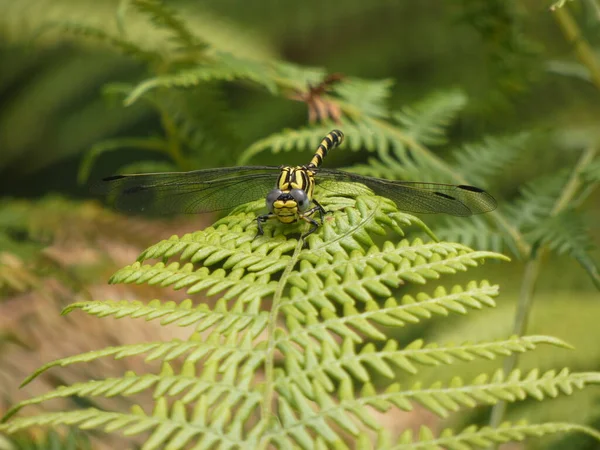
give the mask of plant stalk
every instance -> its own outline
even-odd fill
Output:
[[[526,332],[533,303],[533,296],[541,268],[541,262],[548,250],[545,246],[538,249],[534,246],[525,265],[525,269],[512,331],[512,335],[523,336]],[[584,150],[561,194],[555,203],[550,213],[551,217],[558,215],[569,206],[582,185],[580,174],[595,158],[597,151],[596,147],[590,147]],[[490,426],[496,428],[502,423],[506,409],[506,402],[498,402],[492,409],[490,420]],[[503,369],[505,374],[509,374],[517,366],[518,356],[513,353],[504,362]]]
[[[599,90],[600,88],[600,64],[593,49],[583,37],[580,28],[569,12],[567,7],[562,7],[553,9],[553,14],[567,41],[573,45],[575,53],[580,61],[588,69],[592,81]]]
[[[276,345],[275,332],[277,328],[277,321],[284,291],[287,281],[298,260],[299,255],[304,243],[304,239],[299,239],[293,254],[284,271],[278,283],[277,288],[274,294],[271,308],[267,330],[267,347],[265,351],[265,369],[264,392],[263,402],[261,406],[261,419],[265,420],[273,415],[273,401],[275,388],[274,371],[274,364]],[[258,448],[264,448],[269,443],[265,442]]]

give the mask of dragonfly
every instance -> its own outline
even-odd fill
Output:
[[[400,210],[415,213],[443,213],[456,216],[467,216],[493,211],[498,204],[488,192],[474,186],[419,182],[395,181],[356,174],[340,170],[321,168],[322,163],[328,152],[342,143],[345,135],[339,130],[333,130],[323,138],[310,162],[300,166],[244,166],[197,170],[188,172],[173,172],[119,175],[103,178],[100,190],[114,200],[114,206],[121,211],[159,214],[202,213],[228,210],[245,203],[264,197],[268,213],[257,216],[258,235],[263,235],[263,223],[273,219],[285,224],[291,224],[300,221],[308,222],[312,227],[301,237],[306,237],[316,231],[323,222],[326,210],[313,195],[315,186],[344,195],[364,193],[364,188],[352,183],[364,185],[377,194],[393,200]],[[320,224],[313,218],[316,213],[320,216]]]

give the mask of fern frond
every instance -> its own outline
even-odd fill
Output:
[[[498,428],[470,426],[457,433],[450,429],[445,429],[437,437],[429,428],[422,426],[418,436],[413,436],[412,430],[407,430],[400,436],[396,445],[390,447],[394,450],[427,450],[435,448],[461,449],[488,448],[496,444],[501,444],[509,442],[520,442],[533,437],[537,438],[546,435],[560,433],[578,432],[587,434],[600,441],[600,432],[591,428],[575,424],[559,422],[539,424],[529,424],[525,422],[512,423],[504,422]]]
[[[290,298],[282,301],[282,305],[293,310],[296,318],[302,314],[297,309],[300,304],[304,310],[312,311],[309,305],[314,305],[313,312],[323,308],[335,311],[335,303],[352,307],[357,301],[373,307],[374,296],[385,298],[393,294],[390,288],[396,288],[406,283],[424,284],[430,279],[438,279],[445,274],[453,274],[459,271],[466,271],[468,267],[476,267],[484,258],[497,258],[499,255],[488,252],[476,252],[468,250],[458,244],[452,245],[445,243],[423,245],[418,239],[411,245],[405,239],[396,246],[390,243],[382,249],[372,246],[366,254],[357,252],[345,257],[339,254],[326,264],[321,258],[314,264],[307,260],[301,260],[299,273],[290,277],[290,283],[295,289],[290,290]],[[449,298],[446,306],[453,309],[451,305],[460,300],[460,295]],[[422,305],[414,305],[414,310],[427,310],[427,304],[421,297]],[[431,307],[439,312],[444,309],[444,302],[442,298],[439,303]],[[386,308],[396,306],[393,297]],[[445,292],[442,288],[435,293],[440,296],[444,296]],[[402,299],[408,303],[416,303],[409,297]],[[469,303],[468,296],[464,296],[464,302]],[[310,260],[319,256],[310,254]],[[347,314],[353,314],[350,309]]]
[[[0,294],[8,291],[21,292],[25,292],[38,286],[40,282],[39,277],[27,267],[22,260],[18,256],[11,253],[2,251],[0,254]],[[2,238],[0,234],[0,242],[2,242]]]
[[[242,213],[226,217],[203,231],[185,235],[181,237],[174,236],[147,249],[139,256],[138,262],[156,258],[172,258],[177,255],[180,261],[190,260],[193,264],[202,262],[205,267],[221,263],[226,270],[242,269],[260,275],[278,272],[286,266],[297,241],[276,233],[283,229],[275,224],[275,236],[267,236],[256,238],[256,213]],[[413,224],[422,227],[422,221],[407,214],[399,213],[394,203],[387,199],[370,195],[359,196],[354,199],[323,195],[319,201],[332,213],[323,225],[323,236],[332,237],[344,235],[344,239],[337,239],[326,243],[317,235],[312,235],[308,240],[313,251],[303,253],[302,258],[313,262],[315,257],[333,258],[338,251],[348,253],[374,243],[369,233],[384,235],[388,230],[403,234],[401,227]],[[126,279],[130,274],[127,268],[116,273],[119,281]],[[261,200],[251,205],[250,209],[255,211],[264,204]],[[442,243],[439,252],[448,252],[452,245],[446,249]],[[140,266],[130,266],[133,270],[138,271]],[[353,234],[349,236],[348,229],[354,230]],[[174,270],[179,270],[179,266],[172,266]],[[405,241],[401,246],[410,246]],[[415,254],[409,249],[409,255]]]
[[[359,122],[344,122],[335,126],[343,127],[345,138],[341,148],[348,148],[352,151],[357,151],[363,149],[376,152],[382,161],[401,167],[399,161],[389,155],[392,154],[410,166],[414,164],[407,155],[406,147],[388,128],[382,127],[373,122],[367,121]],[[242,153],[237,163],[246,164],[254,155],[268,150],[273,153],[286,152],[293,150],[308,150],[312,152],[319,144],[324,135],[330,131],[334,124],[330,124],[291,130],[285,130],[255,142]],[[353,172],[364,173],[354,168],[348,169]],[[393,179],[398,178],[397,174],[388,178]],[[400,172],[404,169],[400,168]]]
[[[159,61],[161,57],[160,53],[152,50],[146,49],[132,41],[118,36],[115,36],[97,27],[75,22],[59,22],[54,24],[47,24],[43,29],[59,28],[62,32],[72,34],[76,36],[80,36],[104,43],[114,48],[127,55],[146,62],[153,63]]]
[[[595,285],[600,289],[600,275],[598,267],[590,253],[595,249],[593,237],[589,234],[589,227],[584,224],[581,214],[571,209],[566,209],[562,213],[548,218],[542,221],[525,236],[536,245],[547,245],[549,249],[556,251],[559,254],[568,254],[577,260],[590,276]]]
[[[323,298],[312,301],[306,299],[310,296],[297,289],[299,297],[292,297],[283,301],[281,307],[287,316],[290,338],[297,344],[307,348],[312,341],[308,337],[313,336],[338,348],[337,341],[331,337],[333,333],[356,342],[362,342],[365,337],[376,340],[385,339],[384,335],[374,325],[397,327],[431,318],[435,314],[447,316],[450,311],[465,314],[468,308],[480,309],[485,305],[490,307],[494,306],[493,296],[497,295],[497,287],[491,286],[486,282],[482,282],[480,286],[472,282],[465,291],[461,286],[455,286],[450,294],[441,286],[436,289],[433,299],[424,293],[420,293],[417,299],[408,295],[403,296],[401,302],[389,297],[381,307],[375,300],[367,299],[363,308],[359,312],[353,305],[352,297],[358,291],[357,287],[346,287],[346,292],[342,289],[334,292],[330,287],[332,283],[326,281]],[[335,313],[334,305],[330,302],[329,297],[342,304],[344,309],[344,317],[338,317]],[[388,290],[386,284],[380,283],[376,286],[381,289],[378,293],[385,297]],[[366,297],[370,297],[369,292],[363,289]],[[318,289],[308,289],[307,294]],[[321,318],[317,315],[320,310]]]
[[[492,227],[484,217],[478,216],[474,216],[467,220],[454,217],[450,217],[444,218],[442,224],[435,227],[435,234],[441,241],[459,242],[470,247],[477,249],[486,249],[491,251],[500,252],[504,246],[504,237],[499,230]]]
[[[247,80],[252,81],[266,88],[273,93],[277,92],[277,86],[273,80],[273,74],[268,66],[259,62],[239,58],[227,53],[217,53],[211,64],[200,65],[195,68],[181,70],[173,74],[163,75],[146,80],[137,85],[129,94],[123,104],[130,105],[147,92],[153,89],[179,87],[184,88],[191,87],[210,80]]]
[[[157,102],[160,113],[169,117],[176,129],[172,132],[187,152],[186,155],[191,167],[202,167],[206,165],[206,161],[210,160],[211,164],[229,166],[234,163],[237,153],[241,148],[239,126],[236,118],[232,117],[232,110],[223,83],[209,82],[198,86],[191,90],[175,90],[163,91],[149,100]],[[186,170],[185,166],[179,170]]]
[[[446,128],[467,103],[467,98],[463,92],[456,90],[455,91],[439,92],[429,96],[412,106],[407,106],[400,111],[393,114],[393,118],[399,123],[405,133],[416,142],[427,145],[440,145],[446,143]]]
[[[283,388],[288,384],[297,384],[307,396],[315,395],[309,382],[316,379],[326,391],[331,393],[339,380],[358,380],[366,384],[376,375],[391,379],[397,377],[397,371],[401,370],[413,375],[419,372],[418,366],[433,366],[448,365],[478,359],[492,360],[516,353],[522,353],[534,350],[538,344],[548,344],[556,346],[569,347],[566,343],[558,339],[545,336],[513,337],[505,340],[473,343],[453,344],[426,344],[420,339],[412,342],[402,349],[398,349],[398,343],[394,340],[388,340],[379,350],[372,342],[359,347],[360,337],[354,340],[350,337],[345,337],[341,346],[336,340],[329,339],[314,323],[306,323],[307,332],[302,332],[299,327],[290,324],[290,339],[276,339],[276,344],[283,354],[289,355],[284,364],[286,369],[277,380],[277,384]],[[291,342],[301,347],[303,352],[294,351]],[[315,347],[311,338],[321,341],[320,347]]]
[[[155,408],[151,414],[146,414],[141,407],[134,407],[130,413],[122,413],[108,412],[93,408],[82,409],[74,412],[52,413],[41,414],[35,417],[14,419],[9,425],[3,426],[10,434],[37,425],[77,425],[82,428],[92,428],[101,429],[112,433],[118,431],[125,435],[131,436],[139,434],[148,430],[154,430],[146,442],[147,448],[181,448],[192,439],[202,437],[211,444],[218,443],[230,447],[238,445],[241,441],[241,432],[238,427],[226,428],[223,423],[223,411],[219,408],[214,412],[209,413],[206,403],[201,401],[196,404],[191,414],[187,413],[184,403],[177,401],[170,407],[163,398],[157,400]],[[249,438],[243,443],[250,448],[256,448],[256,437],[266,427],[264,423],[260,422],[253,426],[248,434]],[[252,403],[243,403],[240,408],[247,418],[252,410],[256,405]]]
[[[181,302],[81,302],[71,305],[64,313],[79,309],[99,317],[159,319],[161,323],[195,327],[189,340],[117,346],[68,357],[44,365],[23,382],[27,383],[48,369],[106,357],[123,358],[139,355],[162,364],[159,374],[141,375],[130,373],[123,377],[73,384],[25,401],[9,412],[14,414],[23,407],[66,396],[96,397],[127,396],[151,390],[156,407],[150,415],[136,407],[132,415],[89,409],[72,413],[42,414],[30,419],[10,417],[0,430],[13,431],[36,424],[74,424],[133,434],[146,430],[152,433],[144,445],[177,449],[191,445],[263,447],[274,446],[280,448],[345,445],[349,437],[367,443],[366,430],[376,430],[384,443],[382,424],[372,411],[411,410],[417,403],[443,417],[458,409],[534,397],[540,399],[568,393],[600,381],[600,374],[559,371],[481,375],[468,384],[456,376],[450,383],[400,385],[394,380],[399,369],[412,374],[424,366],[450,365],[480,358],[491,359],[532,350],[540,344],[567,346],[563,341],[543,336],[517,337],[491,342],[436,345],[418,339],[402,347],[384,334],[385,327],[407,326],[427,319],[492,307],[499,288],[485,281],[465,283],[445,290],[438,280],[480,265],[485,260],[504,260],[504,256],[453,243],[404,238],[408,226],[426,227],[418,219],[400,212],[391,200],[365,193],[343,196],[317,190],[315,194],[330,213],[316,232],[303,242],[283,235],[303,228],[272,223],[265,225],[265,236],[256,237],[256,216],[264,200],[243,205],[205,230],[168,239],[144,251],[137,262],[117,272],[110,281],[158,285],[216,296],[214,306],[194,306],[192,299]],[[411,295],[397,292],[411,286],[416,292]],[[183,368],[173,369],[182,360]],[[159,258],[152,264],[144,261]]]
[[[208,402],[211,406],[216,401],[223,401],[225,396],[229,396],[235,399],[250,398],[259,403],[263,396],[259,391],[251,388],[253,367],[246,366],[243,371],[238,372],[236,367],[232,366],[226,371],[221,371],[218,362],[213,362],[202,366],[201,372],[194,362],[187,361],[183,365],[178,373],[168,362],[163,363],[161,371],[156,374],[150,374],[138,375],[133,372],[126,373],[124,377],[112,378],[76,383],[69,386],[61,386],[50,393],[34,397],[19,403],[6,412],[5,419],[11,417],[24,407],[39,404],[46,401],[58,398],[67,398],[72,396],[85,397],[100,397],[132,396],[148,390],[153,390],[153,398],[166,397],[177,397],[185,405],[196,401],[203,395],[208,396]]]
[[[308,429],[318,429],[321,436],[329,443],[339,440],[339,436],[328,424],[333,423],[352,435],[358,435],[359,429],[355,422],[359,422],[370,429],[379,430],[382,426],[368,411],[369,406],[383,413],[394,407],[408,411],[413,409],[413,403],[418,403],[427,409],[442,417],[447,417],[449,412],[458,410],[461,406],[472,407],[478,404],[493,404],[506,400],[513,401],[531,396],[540,400],[547,396],[554,397],[558,394],[559,389],[565,392],[583,388],[586,383],[599,383],[600,379],[597,374],[580,374],[571,375],[565,369],[558,374],[552,371],[540,375],[534,370],[522,378],[519,371],[515,371],[505,378],[499,370],[491,379],[486,376],[480,376],[467,386],[457,377],[447,388],[437,383],[428,388],[424,388],[418,383],[408,390],[402,390],[398,383],[392,384],[382,392],[378,392],[371,383],[365,383],[359,391],[353,388],[351,380],[341,379],[335,397],[325,390],[317,380],[312,383],[313,396],[309,396],[293,383],[278,389],[280,395],[278,404],[281,421],[281,429],[276,431],[278,435],[285,434],[294,443],[303,446],[310,442]],[[311,408],[313,401],[319,406],[318,410]]]
[[[368,120],[367,127],[374,135],[384,137],[389,146],[377,146],[377,152],[378,160],[370,159],[367,164],[355,166],[351,170],[364,175],[396,180],[442,181],[455,182],[449,175],[452,171],[442,170],[438,164],[432,159],[432,155],[425,145],[440,145],[445,143],[446,128],[466,103],[466,98],[461,91],[450,91],[435,94],[423,100],[412,107],[407,107],[402,111],[393,115],[394,119],[400,123],[400,127],[394,127],[381,121]]]
[[[80,165],[78,173],[78,182],[82,184],[88,181],[89,175],[96,160],[99,156],[107,152],[128,148],[136,148],[153,151],[163,152],[167,152],[167,143],[163,139],[157,138],[133,138],[121,138],[104,141],[96,144],[86,153]]]
[[[491,178],[503,173],[522,155],[529,138],[529,134],[523,133],[515,135],[502,137],[487,137],[480,143],[467,144],[453,154],[455,162],[452,166],[456,172],[462,174],[464,178],[474,185],[483,187],[487,186]]]
[[[173,361],[186,353],[185,361],[196,362],[205,358],[206,364],[216,363],[220,364],[223,370],[233,364],[234,366],[242,362],[251,366],[260,363],[264,358],[264,353],[256,350],[252,347],[252,340],[257,337],[247,333],[231,333],[225,338],[218,333],[213,332],[204,339],[198,334],[194,334],[188,341],[175,340],[168,342],[156,342],[108,347],[98,351],[87,352],[79,355],[63,358],[44,365],[33,373],[23,381],[22,386],[27,384],[44,372],[54,367],[64,367],[78,363],[91,361],[110,356],[119,359],[149,353],[145,358],[147,362],[156,360]]]
[[[187,327],[197,324],[197,331],[203,331],[214,326],[216,331],[225,336],[231,333],[239,333],[247,329],[252,336],[258,336],[267,325],[268,313],[259,311],[259,296],[253,300],[247,303],[238,298],[233,307],[228,309],[226,304],[227,298],[221,298],[212,311],[205,303],[194,307],[191,299],[187,299],[178,303],[155,300],[148,303],[124,301],[90,301],[71,304],[63,310],[63,314],[67,314],[76,309],[80,309],[91,315],[102,317],[113,316],[120,319],[125,317],[138,318],[144,318],[148,321],[160,319],[161,325],[176,323],[179,327]]]
[[[561,170],[560,172],[540,177],[525,185],[520,191],[522,196],[514,202],[506,206],[507,214],[515,226],[522,230],[537,226],[541,222],[549,216],[555,203],[563,189],[570,175],[570,170]]]
[[[19,433],[9,439],[0,434],[0,449],[5,450],[46,450],[50,449],[55,450],[92,450],[92,445],[89,440],[82,431],[70,427],[67,433],[60,433],[55,430],[50,430],[46,433],[32,432]]]
[[[600,157],[586,167],[582,175],[585,180],[589,182],[593,182],[597,183],[600,182]]]
[[[271,65],[275,71],[280,83],[285,86],[301,91],[305,90],[309,86],[315,86],[322,82],[327,73],[324,68],[316,67],[312,67],[300,66],[292,63],[281,61],[273,61]]]
[[[269,270],[258,275],[254,273],[246,273],[244,263],[253,262],[258,263],[256,253],[243,261],[239,261],[241,267],[228,271],[221,269],[210,271],[203,267],[193,272],[193,265],[189,263],[182,266],[176,262],[172,263],[167,266],[163,263],[158,263],[154,265],[143,265],[135,263],[120,270],[111,277],[111,283],[147,283],[151,285],[159,285],[164,287],[171,286],[175,289],[187,288],[186,292],[191,295],[205,290],[208,297],[221,293],[224,300],[231,300],[237,298],[241,304],[250,303],[267,295],[274,294],[276,283],[270,280],[270,272],[277,271],[279,266],[282,262],[277,260],[275,254],[270,262],[274,264]],[[248,270],[252,270],[255,266],[251,264]],[[224,251],[216,250],[222,256]],[[289,259],[282,256],[283,261]]]
[[[384,118],[389,116],[389,111],[386,103],[390,96],[394,81],[390,79],[378,80],[364,80],[356,78],[345,78],[343,82],[336,85],[334,91],[343,99],[359,111],[361,115],[380,118]]]
[[[156,0],[133,0],[131,3],[137,10],[149,16],[152,22],[157,28],[166,30],[170,33],[173,40],[181,46],[189,50],[201,50],[208,45],[194,34],[188,26],[186,22],[180,18],[174,10],[165,5],[162,1]]]

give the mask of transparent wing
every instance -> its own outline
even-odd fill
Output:
[[[359,175],[337,170],[325,169],[320,169],[316,175],[317,185],[321,188],[343,194],[353,194],[361,191],[351,192],[353,187],[346,185],[341,189],[336,187],[336,182],[353,182],[360,183],[368,187],[378,194],[393,200],[401,210],[416,213],[444,213],[457,216],[466,216],[488,212],[494,210],[497,205],[496,200],[488,193],[481,189],[471,186],[416,182],[394,181]]]
[[[117,209],[129,212],[140,212],[156,214],[191,213],[200,213],[224,210],[264,197],[276,184],[279,168],[270,166],[245,166],[237,167],[199,170],[190,172],[174,172],[127,175],[118,175],[106,178],[92,187],[93,191],[107,195]]]

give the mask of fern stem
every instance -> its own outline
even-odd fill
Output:
[[[277,320],[282,301],[284,290],[288,279],[298,260],[299,255],[304,243],[304,239],[299,239],[293,254],[281,276],[274,294],[269,319],[267,331],[267,347],[265,357],[265,378],[264,385],[265,387],[263,401],[261,408],[261,416],[263,419],[272,415],[272,405],[274,394],[275,383],[274,376],[274,360],[276,344],[275,333],[277,326]],[[264,448],[269,442],[264,442],[259,448]]]
[[[511,335],[522,336],[525,332],[528,323],[533,301],[533,295],[535,288],[537,279],[539,275],[541,266],[541,260],[539,255],[532,259],[528,260],[525,266],[525,270],[520,292],[519,298]],[[490,420],[490,426],[496,428],[503,422],[507,404],[504,400],[495,405],[492,409]],[[503,369],[505,374],[512,373],[518,362],[518,356],[514,353],[504,360]]]
[[[166,111],[161,110],[161,122],[164,129],[166,131],[168,144],[167,148],[169,154],[173,160],[182,171],[189,170],[188,164],[181,150],[181,143],[178,134],[178,130],[176,125]]]
[[[584,150],[578,162],[573,171],[569,180],[565,186],[561,195],[555,204],[551,212],[551,216],[554,216],[558,214],[563,210],[567,208],[574,198],[577,192],[582,186],[581,174],[585,169],[595,158],[598,150],[594,145]]]
[[[533,302],[533,295],[541,267],[541,263],[547,251],[547,247],[538,248],[534,246],[526,264],[513,326],[512,335],[522,336],[526,331]],[[595,158],[597,151],[596,147],[590,147],[583,152],[561,194],[555,203],[549,216],[555,216],[567,208],[574,198],[582,185],[580,174]],[[500,402],[493,407],[490,419],[490,426],[498,427],[503,420],[506,409],[506,402]],[[513,352],[505,361],[503,367],[505,375],[509,373],[517,366],[519,356]]]
[[[579,27],[566,7],[553,9],[554,16],[558,23],[567,41],[573,45],[575,53],[583,65],[585,65],[589,72],[592,80],[598,89],[600,89],[600,64],[592,48],[582,35]]]

